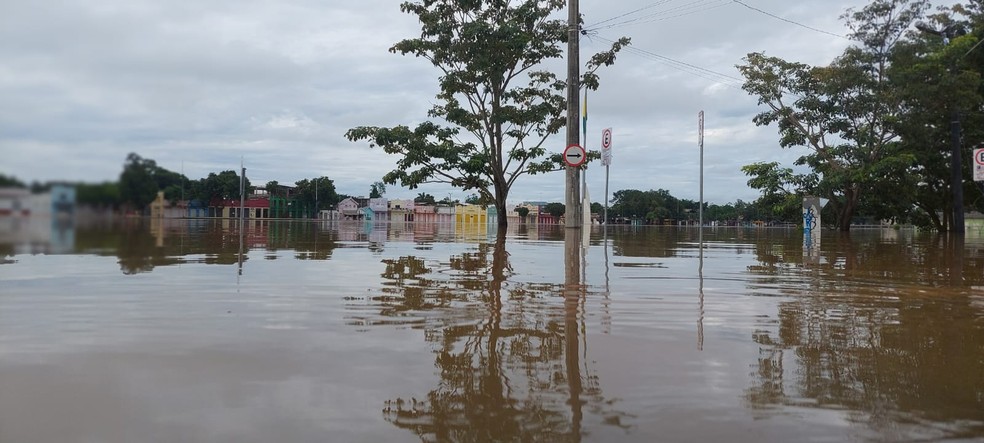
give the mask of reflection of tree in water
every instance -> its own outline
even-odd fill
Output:
[[[414,257],[386,261],[387,292],[392,295],[383,306],[384,315],[400,315],[405,311],[455,307],[440,323],[426,326],[425,338],[437,346],[435,362],[441,377],[439,385],[423,397],[386,401],[384,417],[397,426],[411,430],[426,441],[576,441],[580,439],[580,421],[574,419],[584,403],[601,414],[605,406],[596,377],[581,373],[583,361],[565,361],[565,345],[578,346],[578,333],[570,334],[575,342],[566,343],[564,307],[541,299],[541,295],[562,293],[559,287],[537,288],[508,281],[512,273],[505,247],[505,238],[500,236],[494,244],[483,244],[475,251],[451,258],[444,269],[429,270],[424,261]],[[580,390],[576,404],[568,403],[576,390]],[[571,376],[577,379],[572,387]]]
[[[129,275],[152,271],[154,267],[182,263],[182,260],[171,255],[162,248],[158,248],[156,239],[143,223],[125,223],[118,230],[108,231],[103,231],[102,234],[115,235],[117,244],[116,254],[119,260],[120,267],[123,273]]]
[[[632,257],[657,257],[664,258],[677,256],[679,252],[679,246],[682,236],[684,241],[696,241],[696,232],[682,231],[678,228],[672,227],[646,226],[642,227],[613,227],[612,238],[612,251],[615,256]],[[692,233],[693,238],[689,238]]]
[[[248,253],[251,248],[262,248],[269,252],[267,259],[275,259],[277,250],[293,251],[295,260],[328,260],[337,246],[337,236],[333,231],[320,229],[317,224],[309,222],[271,221],[247,221],[240,239],[238,223],[217,219],[197,220],[174,220],[155,226],[139,220],[128,220],[122,223],[80,227],[76,231],[76,251],[117,256],[123,274],[134,274],[152,271],[156,267],[193,262],[206,264],[233,265],[249,259]],[[244,243],[240,257],[240,241]]]
[[[982,285],[984,258],[974,252],[958,261],[964,276],[960,287],[946,286],[953,269],[953,250],[933,239],[910,243],[851,242],[848,238],[825,243],[825,260],[811,285],[795,293],[790,301],[780,303],[777,330],[759,330],[752,337],[761,349],[754,374],[755,382],[746,392],[746,400],[752,408],[762,410],[785,406],[846,410],[848,419],[864,424],[877,433],[910,440],[916,434],[930,439],[984,437],[984,299],[970,287]]]

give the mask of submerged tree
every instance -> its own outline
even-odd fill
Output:
[[[838,229],[847,231],[865,193],[880,187],[880,181],[906,170],[916,159],[899,148],[897,124],[901,110],[901,101],[896,89],[889,81],[888,73],[892,49],[929,6],[926,0],[875,0],[859,11],[850,10],[843,16],[860,46],[851,46],[827,67],[814,67],[756,53],[749,54],[739,68],[746,80],[743,88],[769,109],[755,117],[754,122],[759,125],[778,123],[781,147],[803,146],[810,149],[809,153],[799,158],[796,164],[809,166],[818,179],[809,191],[828,198],[836,214]]]
[[[402,3],[401,10],[419,17],[422,27],[421,37],[403,40],[391,48],[391,52],[425,58],[441,70],[439,99],[428,115],[447,124],[427,120],[413,129],[406,126],[386,127],[364,126],[350,129],[345,136],[352,141],[365,140],[400,158],[395,169],[383,177],[384,182],[414,188],[423,183],[446,183],[467,191],[474,190],[486,201],[493,202],[501,215],[507,213],[506,201],[510,188],[520,176],[556,170],[557,163],[546,158],[545,140],[565,126],[566,83],[550,72],[541,69],[542,62],[563,57],[561,44],[567,42],[567,23],[549,17],[565,5],[564,0],[526,0],[518,4],[501,0],[424,0]],[[592,56],[581,83],[592,90],[598,87],[598,79],[594,72],[598,67],[613,64],[616,53],[629,42],[623,37],[610,50]],[[506,217],[499,217],[500,226],[506,226]],[[462,140],[463,133],[470,135],[471,140]]]

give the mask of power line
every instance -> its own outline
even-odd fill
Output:
[[[677,60],[649,51],[631,45],[623,48],[626,51],[650,60],[656,61],[673,68],[726,86],[734,89],[741,90],[741,86],[744,81],[736,77],[718,72],[685,62]],[[589,39],[593,37],[607,43],[614,43],[614,41],[594,34],[588,34]]]
[[[590,30],[608,29],[621,26],[636,25],[671,19],[706,11],[731,4],[728,0],[697,0],[692,2],[678,6],[662,10],[645,15],[614,23],[603,26],[596,25],[585,29]],[[651,7],[667,3],[670,1],[665,1],[626,14],[610,19],[598,23],[606,23],[614,20],[618,18],[624,17]]]
[[[673,1],[674,0],[662,0],[632,11],[610,18],[593,24],[584,28],[587,29],[592,29],[602,24],[622,18],[630,15],[639,12]]]
[[[642,24],[682,17],[722,7],[731,4],[737,4],[750,10],[781,21],[816,32],[835,37],[851,40],[849,37],[820,29],[780,16],[750,5],[741,0],[698,0],[682,5],[614,23],[609,23],[668,3],[675,0],[661,0],[637,9],[593,24],[584,28],[588,31],[613,28],[621,26]],[[666,15],[680,12],[671,16]]]
[[[732,0],[733,2],[751,10],[781,21],[789,23],[810,30],[832,36],[849,40],[851,39],[843,35],[833,33],[813,27],[776,15],[755,7],[749,5],[740,0]]]

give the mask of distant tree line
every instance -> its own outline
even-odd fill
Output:
[[[76,199],[79,204],[115,210],[131,210],[142,211],[156,198],[159,191],[163,191],[165,200],[175,203],[181,200],[197,200],[206,205],[216,199],[238,199],[240,195],[240,176],[236,170],[228,170],[217,173],[210,173],[204,178],[193,180],[184,175],[159,166],[154,160],[145,158],[135,153],[129,153],[126,158],[118,181],[97,183],[70,183],[76,187]],[[296,181],[289,196],[276,181],[268,182],[266,186],[272,197],[290,198],[292,202],[304,208],[306,213],[313,213],[317,210],[331,208],[347,197],[336,192],[333,181],[326,176]],[[14,177],[0,174],[0,187],[12,187],[29,188],[35,192],[44,192],[54,183],[32,183],[29,187]],[[256,191],[247,177],[243,186],[248,195]],[[373,191],[385,192],[378,183]]]

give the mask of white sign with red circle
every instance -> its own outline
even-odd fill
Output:
[[[984,181],[984,148],[978,148],[974,150],[974,181]]]
[[[612,134],[612,128],[607,128],[603,130],[602,137],[602,164],[608,167],[611,163],[612,153],[611,154]]]
[[[579,145],[569,145],[564,151],[563,157],[568,166],[573,167],[581,166],[586,161],[586,153],[583,147]]]

